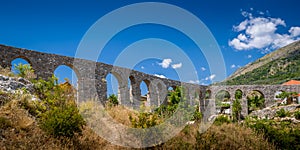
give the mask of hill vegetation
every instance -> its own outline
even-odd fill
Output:
[[[270,53],[254,62],[247,65],[237,70],[236,72],[223,82],[220,84],[235,85],[239,85],[270,84],[280,84],[292,79],[300,80],[300,41],[291,44],[285,47],[279,49],[271,53]]]

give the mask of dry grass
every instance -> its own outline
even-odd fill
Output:
[[[4,68],[0,66],[0,74],[6,76],[13,77],[17,76],[13,74],[9,68]]]
[[[105,140],[101,138],[90,129],[84,126],[82,135],[75,135],[75,137],[71,139],[63,138],[55,138],[46,134],[45,132],[40,129],[38,124],[35,118],[29,114],[27,110],[23,109],[20,104],[21,99],[14,99],[9,102],[0,108],[0,119],[1,127],[4,123],[5,127],[5,128],[0,129],[0,145],[1,149],[63,149],[120,149],[120,147],[111,144]]]
[[[18,97],[11,101],[0,107],[0,119],[3,118],[7,124],[4,129],[0,129],[0,145],[1,149],[94,149],[130,149],[128,148],[120,147],[112,144],[98,136],[93,130],[85,126],[83,129],[82,135],[75,135],[75,137],[71,139],[63,138],[55,138],[46,134],[45,132],[40,129],[35,117],[31,116],[26,109],[21,108],[20,102],[28,97],[23,95]],[[224,124],[220,126],[212,126],[205,134],[198,134],[198,125],[194,124],[186,127],[177,135],[169,141],[156,147],[152,147],[151,149],[274,149],[274,146],[265,141],[262,136],[256,135],[251,129],[245,128],[235,124]],[[127,126],[131,126],[129,115],[135,115],[135,111],[126,108],[122,106],[116,106],[104,109],[114,120]],[[140,142],[137,139],[132,139],[132,141]],[[92,102],[88,107],[94,105]]]
[[[224,124],[220,126],[213,126],[205,133],[200,136],[200,140],[198,141],[198,145],[200,149],[266,149],[264,150],[271,149],[275,149],[275,146],[269,143],[264,139],[262,135],[257,135],[255,132],[248,128],[246,128],[236,124]]]
[[[117,105],[119,106],[109,107],[108,106],[107,111],[110,116],[116,121],[117,121],[117,122],[129,127],[131,126],[131,121],[130,123],[129,117],[130,115],[134,117],[135,117],[137,112],[133,110],[131,110],[123,106]]]

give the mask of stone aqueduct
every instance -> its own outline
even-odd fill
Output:
[[[205,109],[207,105],[207,100],[205,100],[205,92],[210,91],[212,99],[219,91],[224,90],[230,94],[231,99],[233,99],[236,91],[240,89],[243,93],[242,104],[242,114],[247,116],[247,105],[246,94],[252,91],[258,91],[264,95],[265,99],[265,105],[268,106],[272,105],[274,101],[274,95],[276,91],[291,91],[300,92],[300,86],[292,85],[293,86],[271,85],[247,85],[225,86],[207,86],[184,83],[168,79],[161,78],[125,68],[118,67],[98,62],[76,58],[45,53],[2,45],[0,45],[0,65],[4,68],[11,67],[11,64],[14,59],[21,58],[29,62],[38,78],[47,79],[53,75],[56,68],[62,65],[72,68],[78,77],[78,95],[79,99],[98,99],[102,102],[107,99],[106,95],[107,91],[107,85],[105,79],[109,73],[113,74],[117,79],[119,85],[118,98],[121,104],[126,106],[139,107],[140,105],[141,94],[140,85],[143,80],[146,83],[149,91],[147,98],[147,105],[160,105],[165,100],[159,101],[166,96],[168,88],[171,87],[183,86],[187,94],[186,94],[190,104],[200,103],[201,109]],[[128,79],[130,79],[130,87],[128,87]]]

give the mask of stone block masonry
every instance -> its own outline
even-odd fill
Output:
[[[258,91],[264,95],[265,99],[265,106],[271,106],[274,100],[274,95],[276,91],[291,91],[300,92],[300,86],[266,85],[251,85],[229,86],[207,86],[185,83],[169,79],[165,79],[133,70],[125,68],[110,65],[99,62],[64,56],[53,54],[45,53],[2,45],[0,45],[0,65],[4,68],[10,68],[12,60],[19,58],[25,59],[30,64],[38,78],[47,79],[53,75],[56,68],[62,65],[72,68],[76,74],[78,79],[78,100],[95,99],[105,104],[107,97],[107,84],[105,79],[108,74],[112,74],[117,78],[119,86],[118,93],[118,99],[121,104],[129,107],[138,108],[141,103],[141,94],[140,85],[143,80],[146,84],[149,91],[146,104],[150,106],[158,106],[165,103],[167,93],[169,87],[174,87],[181,86],[185,89],[187,98],[191,105],[200,105],[201,111],[205,110],[205,101],[204,99],[206,91],[211,91],[211,98],[214,98],[218,91],[225,90],[229,92],[233,101],[236,90],[241,90],[243,93],[242,106],[243,109],[242,114],[247,116],[247,105],[246,94],[252,91]],[[128,79],[130,82],[130,86],[128,86]]]

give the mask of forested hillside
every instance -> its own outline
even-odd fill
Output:
[[[258,84],[280,84],[292,79],[300,80],[300,41],[299,41],[277,50],[261,58],[254,62],[249,64],[242,68],[238,70],[221,84],[235,85]]]

